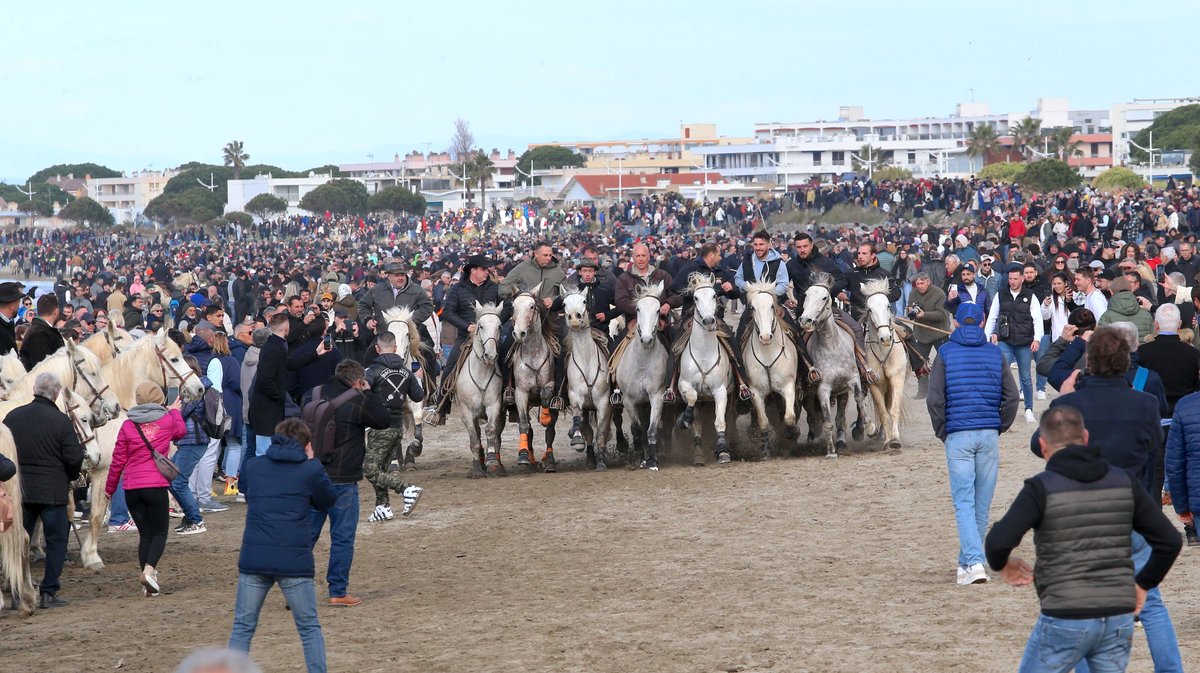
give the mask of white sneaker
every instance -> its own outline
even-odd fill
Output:
[[[978,584],[987,583],[989,579],[983,564],[975,564],[965,569],[966,579],[968,580],[965,584]]]
[[[404,489],[402,495],[404,503],[402,511],[402,516],[409,516],[415,508],[423,492],[422,487],[411,485]]]
[[[372,523],[385,521],[394,519],[394,515],[389,505],[377,505],[372,513],[368,517],[368,522]]]
[[[968,580],[968,575],[967,568],[961,566],[957,568],[957,584],[965,586],[971,583]]]
[[[1020,390],[1019,393],[1019,397],[1020,401],[1024,401],[1025,400],[1025,396],[1023,390]]]
[[[1025,421],[1030,424],[1035,423],[1035,418],[1032,409],[1025,409]]]
[[[1036,392],[1036,399],[1041,400],[1045,400],[1046,398],[1046,393],[1044,390],[1040,390]]]

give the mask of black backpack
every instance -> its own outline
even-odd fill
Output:
[[[314,457],[325,463],[330,461],[337,449],[336,438],[336,412],[339,407],[360,392],[356,388],[351,388],[332,400],[324,399],[321,394],[323,386],[318,386],[312,390],[311,400],[302,407],[300,419],[307,425],[310,432]]]
[[[390,410],[402,410],[408,400],[406,385],[411,374],[408,370],[384,366],[378,370],[373,387],[373,391],[382,398],[385,406]]]
[[[200,424],[204,433],[213,439],[223,439],[228,433],[231,427],[231,419],[223,405],[222,393],[210,386],[205,391],[202,399],[204,414]]]

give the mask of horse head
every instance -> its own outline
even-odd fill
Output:
[[[636,305],[636,326],[639,340],[643,348],[649,349],[653,346],[656,338],[656,332],[662,304],[661,297],[664,287],[664,283],[660,281],[656,284],[639,288],[639,294]]]
[[[543,284],[539,283],[530,290],[516,295],[512,301],[512,310],[513,338],[515,342],[520,343],[524,341],[533,330],[536,319],[539,315],[541,304],[538,299],[538,295]]]
[[[476,302],[475,307],[476,318],[475,347],[479,349],[480,358],[485,365],[490,366],[494,365],[498,358],[498,341],[500,333],[501,324],[499,307],[491,303],[483,304]]]
[[[773,282],[754,282],[746,284],[746,302],[752,313],[758,338],[763,345],[771,343],[777,325],[775,288]]]
[[[711,278],[700,274],[692,274],[689,278],[687,292],[693,296],[694,308],[693,320],[706,330],[711,331],[716,329],[718,320],[717,311],[716,291],[713,286]]]
[[[564,285],[560,289],[566,321],[570,328],[576,330],[588,329],[590,323],[587,302],[587,288],[581,289]]]
[[[833,309],[831,291],[833,278],[828,274],[819,272],[812,275],[812,283],[805,292],[804,309],[801,314],[798,321],[802,329],[810,333],[817,325],[830,317]]]
[[[100,358],[87,349],[77,347],[74,341],[66,339],[66,355],[75,374],[74,390],[90,401],[89,405],[101,424],[105,423],[118,415],[121,410],[120,402],[115,390],[105,382],[102,376]]]
[[[871,326],[876,330],[880,342],[886,344],[892,342],[893,335],[890,306],[890,301],[887,295],[889,284],[887,278],[864,282],[861,289],[866,296],[866,306]]]
[[[406,307],[394,307],[382,312],[386,330],[394,335],[396,339],[396,353],[407,360],[416,355],[416,347],[419,342],[419,335],[415,324],[412,318],[413,313],[411,309]]]
[[[192,401],[200,399],[204,392],[203,383],[184,360],[182,352],[178,345],[167,336],[167,331],[163,330],[147,341],[153,344],[153,351],[144,351],[152,360],[148,369],[153,372],[152,380],[165,389],[177,385],[180,390],[180,399],[184,401]]]
[[[16,350],[14,349],[0,358],[0,398],[6,399],[12,391],[14,386],[27,374],[20,360]]]

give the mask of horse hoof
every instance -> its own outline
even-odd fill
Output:
[[[103,562],[98,560],[98,561],[93,562],[85,565],[86,568],[95,572],[100,572],[104,570],[105,566]]]
[[[482,465],[477,461],[473,461],[471,470],[469,474],[470,478],[482,478],[486,477],[486,472],[483,465]]]
[[[839,439],[835,441],[835,451],[841,451],[845,450],[848,446],[847,442],[843,439]]]
[[[855,423],[851,431],[851,435],[854,441],[859,442],[863,440],[864,436],[864,428],[860,423]]]
[[[575,451],[579,452],[585,450],[586,444],[582,436],[583,435],[576,435],[571,437],[570,441],[570,445]]]
[[[642,469],[653,471],[659,471],[659,467],[656,460],[643,460],[639,467]]]
[[[771,460],[771,455],[769,450],[765,449],[760,453],[759,458],[758,457],[759,462],[766,462]]]
[[[585,459],[585,469],[589,470],[593,470],[596,468],[597,464],[594,458],[590,458]]]
[[[557,466],[554,454],[550,452],[546,452],[542,458],[541,464],[544,472],[549,473],[553,473],[557,472]]]
[[[718,453],[717,459],[718,465],[727,465],[731,463],[731,458],[730,454],[726,451],[722,451]]]
[[[606,472],[608,468],[606,464],[602,462],[598,462],[593,471],[600,472]]]
[[[423,449],[423,445],[414,442],[410,444],[407,448],[408,452],[414,457],[420,457]]]
[[[793,425],[787,425],[784,429],[784,433],[786,438],[791,441],[796,440],[799,436],[799,432],[797,428]]]
[[[839,455],[835,452],[831,452],[833,453],[827,453],[826,455],[826,459],[839,459]]]
[[[523,449],[519,451],[518,456],[517,465],[526,467],[531,466],[531,462],[528,450]]]
[[[703,467],[706,463],[706,456],[702,453],[694,453],[692,457],[692,466]]]

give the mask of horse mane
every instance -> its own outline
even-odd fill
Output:
[[[88,351],[97,356],[101,364],[106,364],[113,358],[113,350],[107,339],[107,335],[103,332],[97,332],[87,338],[77,343],[77,346]]]
[[[772,281],[755,281],[753,282],[747,282],[745,286],[745,294],[748,296],[757,293],[768,293],[774,296],[775,290],[775,283]]]
[[[652,296],[656,298],[661,298],[662,291],[665,291],[665,283],[663,290],[654,291],[654,287],[658,285],[657,283],[652,285],[648,284],[638,285],[635,291],[635,300],[639,300],[648,296]]]
[[[43,360],[36,366],[23,378],[16,383],[9,395],[9,399],[26,396],[33,397],[33,384],[39,374],[48,372],[54,374],[58,379],[63,388],[68,388],[67,380],[73,380],[74,375],[73,366],[65,346]],[[90,354],[90,350],[81,352]]]
[[[499,318],[502,310],[501,306],[497,304],[489,302],[476,307],[476,321],[483,315],[494,315]]]
[[[115,392],[123,409],[128,409],[135,405],[135,398],[134,394],[136,385],[142,381],[144,377],[139,375],[139,369],[143,366],[140,357],[145,357],[143,352],[153,348],[154,336],[147,336],[137,341],[134,345],[117,356],[102,368],[102,376],[104,380]]]
[[[713,287],[713,280],[709,275],[697,272],[694,272],[688,275],[686,293],[693,293],[697,290],[703,288],[709,288]]]
[[[888,278],[880,278],[878,279],[871,279],[867,280],[861,284],[861,290],[865,296],[870,296],[876,294],[887,294],[890,288],[890,283]]]
[[[811,285],[824,287],[827,290],[831,290],[834,280],[832,275],[826,272],[819,271],[813,273],[810,277]]]

